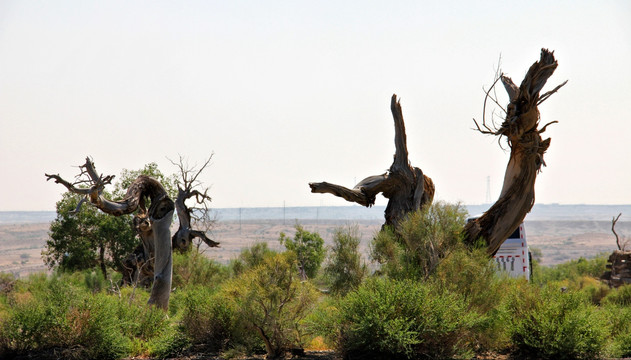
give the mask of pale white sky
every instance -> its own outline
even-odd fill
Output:
[[[14,1],[0,0],[0,210],[53,210],[64,188],[44,179],[45,171],[72,178],[87,154],[93,157],[99,172],[118,175],[123,168],[137,169],[149,162],[157,162],[165,174],[177,171],[167,159],[185,155],[191,163],[201,163],[214,151],[214,161],[201,180],[212,186],[213,207],[350,205],[332,195],[310,194],[308,181],[327,181],[351,187],[366,176],[383,173],[392,163],[394,130],[388,102],[393,92],[401,96],[411,162],[434,179],[437,199],[475,204],[485,202],[488,175],[493,201],[498,196],[508,156],[494,139],[472,131],[472,118],[481,118],[484,86],[490,86],[501,53],[501,69],[519,83],[529,66],[538,59],[542,46],[553,50],[560,64],[547,89],[569,78],[569,83],[540,107],[543,122],[560,121],[545,133],[553,139],[543,171],[537,179],[537,203],[631,204],[631,1],[434,1]]]

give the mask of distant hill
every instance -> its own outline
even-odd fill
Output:
[[[217,221],[254,220],[379,220],[383,219],[385,206],[376,206],[369,208],[357,206],[335,206],[301,207],[231,208],[224,208],[212,209]],[[627,221],[625,214],[631,217],[631,205],[570,205],[548,204],[536,204],[527,216],[525,221],[546,220],[580,220],[609,221],[619,213],[623,213],[622,221]],[[52,211],[20,211],[14,212],[0,212],[0,224],[46,223],[55,219],[56,213]],[[468,213],[473,216],[481,214],[489,208],[489,204],[481,205],[467,205]]]

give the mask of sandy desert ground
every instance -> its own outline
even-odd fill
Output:
[[[616,249],[615,238],[611,231],[611,221],[569,221],[527,221],[525,225],[529,246],[541,249],[543,256],[542,265],[552,265],[581,257],[591,257],[601,253],[609,253]],[[23,223],[19,224],[0,224],[0,272],[9,272],[21,276],[34,272],[47,270],[41,257],[48,235],[49,223]],[[281,249],[278,239],[280,232],[293,235],[295,222],[279,220],[250,220],[248,221],[222,221],[217,223],[212,233],[212,238],[221,243],[221,248],[202,248],[206,256],[222,263],[226,263],[237,256],[242,248],[250,246],[258,242],[267,242],[271,248]],[[317,231],[324,239],[326,244],[331,244],[335,228],[357,225],[362,238],[361,249],[367,260],[371,238],[381,226],[381,220],[362,220],[349,222],[340,220],[303,220],[299,223],[309,231]],[[631,241],[631,222],[618,222],[616,229],[619,235]]]

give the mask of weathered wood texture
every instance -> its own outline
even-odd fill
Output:
[[[607,270],[601,277],[601,279],[608,283],[612,287],[618,287],[631,284],[631,251],[615,250],[608,259]]]
[[[420,168],[411,166],[408,159],[407,142],[403,117],[400,103],[395,93],[391,99],[391,110],[393,115],[395,128],[395,150],[394,160],[388,172],[381,175],[370,176],[361,181],[351,189],[338,185],[325,182],[309,183],[312,193],[329,193],[355,203],[368,207],[373,205],[378,194],[382,193],[389,201],[385,211],[385,225],[396,225],[407,213],[419,209],[426,204],[431,204],[435,190],[432,180],[424,174]]]
[[[85,179],[72,183],[63,179],[58,175],[52,175],[46,174],[47,180],[53,179],[57,183],[64,185],[71,192],[84,195],[89,202],[105,213],[118,216],[135,212],[133,224],[142,242],[142,254],[135,254],[135,263],[136,271],[131,272],[138,280],[140,268],[152,269],[154,279],[150,296],[149,303],[164,309],[168,309],[172,275],[172,262],[170,225],[172,221],[175,206],[162,185],[157,181],[147,176],[141,175],[130,185],[123,200],[117,201],[108,200],[101,195],[105,185],[110,184],[114,176],[106,176],[98,175],[92,161],[86,157],[86,163],[80,167],[82,171],[79,178],[83,175]],[[150,208],[146,209],[146,199],[150,199]]]
[[[503,75],[499,76],[511,100],[506,109],[506,118],[499,129],[490,129],[483,120],[482,129],[476,121],[477,129],[483,133],[506,138],[511,150],[510,157],[505,173],[502,190],[499,198],[486,213],[477,219],[468,223],[465,228],[465,242],[473,243],[481,238],[486,241],[488,252],[493,255],[505,240],[521,223],[534,204],[535,198],[535,182],[537,174],[545,163],[543,157],[550,144],[550,139],[542,139],[541,135],[549,124],[539,128],[539,113],[538,106],[568,81],[540,96],[540,92],[558,65],[552,52],[542,48],[540,59],[531,66],[518,88],[511,79]]]

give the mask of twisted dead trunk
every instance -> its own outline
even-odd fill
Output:
[[[80,167],[82,171],[80,176],[84,175],[88,178],[75,183],[70,183],[59,176],[46,174],[48,180],[53,179],[57,183],[64,185],[71,192],[83,195],[92,204],[103,212],[116,216],[137,212],[134,216],[134,226],[142,241],[144,253],[144,262],[154,259],[153,274],[154,279],[150,297],[148,302],[164,309],[168,309],[172,275],[171,237],[169,228],[173,217],[174,205],[163,186],[157,181],[147,176],[141,175],[130,185],[123,200],[119,201],[111,201],[101,195],[105,185],[110,183],[114,176],[100,177],[95,169],[94,164],[90,159],[86,157],[86,163]],[[150,208],[146,209],[146,198],[150,200]],[[89,185],[88,187],[77,187],[78,184]],[[81,200],[80,206],[85,200]]]
[[[542,139],[541,135],[549,124],[539,128],[539,113],[538,106],[567,82],[560,85],[551,91],[540,96],[540,92],[558,65],[551,51],[542,48],[540,60],[534,63],[528,71],[519,88],[508,77],[501,75],[496,81],[501,80],[511,100],[507,107],[505,120],[499,129],[490,129],[483,120],[482,129],[476,121],[477,130],[483,133],[506,138],[511,149],[510,158],[505,173],[502,191],[498,200],[479,218],[469,222],[464,229],[466,242],[472,244],[482,238],[486,243],[489,254],[494,254],[505,240],[521,223],[534,204],[535,198],[535,182],[537,174],[545,163],[542,157],[550,145],[550,139]]]

